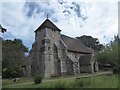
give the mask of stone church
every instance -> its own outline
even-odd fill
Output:
[[[97,63],[95,63],[93,59],[94,51],[94,50],[85,46],[81,41],[71,37],[61,34],[61,30],[48,19],[46,19],[35,31],[35,41],[32,46],[32,50],[30,52],[29,58],[31,62],[31,74],[32,76],[41,75],[45,78],[48,78],[56,76],[69,75],[74,75],[82,73],[93,73],[94,71],[98,71]]]

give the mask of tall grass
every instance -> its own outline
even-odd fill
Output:
[[[8,88],[10,87],[17,88],[15,87],[19,88],[17,87],[22,88],[20,87],[25,88],[64,88],[62,89],[69,88],[118,88],[118,75],[100,75],[102,76],[97,76],[85,78],[75,79],[67,79],[55,80],[54,82],[54,80],[47,82],[42,82],[41,84],[37,85],[33,84],[35,83],[31,84],[24,84],[26,85],[22,84],[23,85],[19,84],[20,85],[2,86],[4,87],[8,87]]]

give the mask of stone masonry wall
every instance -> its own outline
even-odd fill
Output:
[[[60,31],[54,30],[50,28],[44,28],[40,30],[38,30],[35,34],[35,42],[32,47],[32,52],[31,50],[30,58],[32,62],[31,67],[31,72],[32,76],[39,75],[41,75],[46,78],[49,78],[53,76],[67,75],[74,74],[79,74],[81,72],[91,72],[92,70],[92,64],[83,65],[79,64],[81,63],[80,60],[81,56],[84,56],[84,54],[68,51],[67,48],[66,44],[61,40],[61,36]],[[91,62],[91,59],[88,61]]]

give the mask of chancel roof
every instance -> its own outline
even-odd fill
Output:
[[[63,40],[67,47],[69,51],[80,52],[81,53],[85,53],[86,55],[86,53],[90,54],[94,52],[94,50],[85,46],[80,40],[66,36],[67,35],[61,35],[61,39]]]

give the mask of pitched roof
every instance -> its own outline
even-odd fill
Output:
[[[83,53],[89,53],[87,54],[92,53],[94,52],[94,50],[85,46],[80,40],[66,36],[67,35],[61,35],[61,38],[67,46],[69,51],[71,51]]]
[[[53,24],[49,19],[46,19],[35,31],[35,32],[45,27],[51,28],[55,30],[61,31],[58,27]]]

